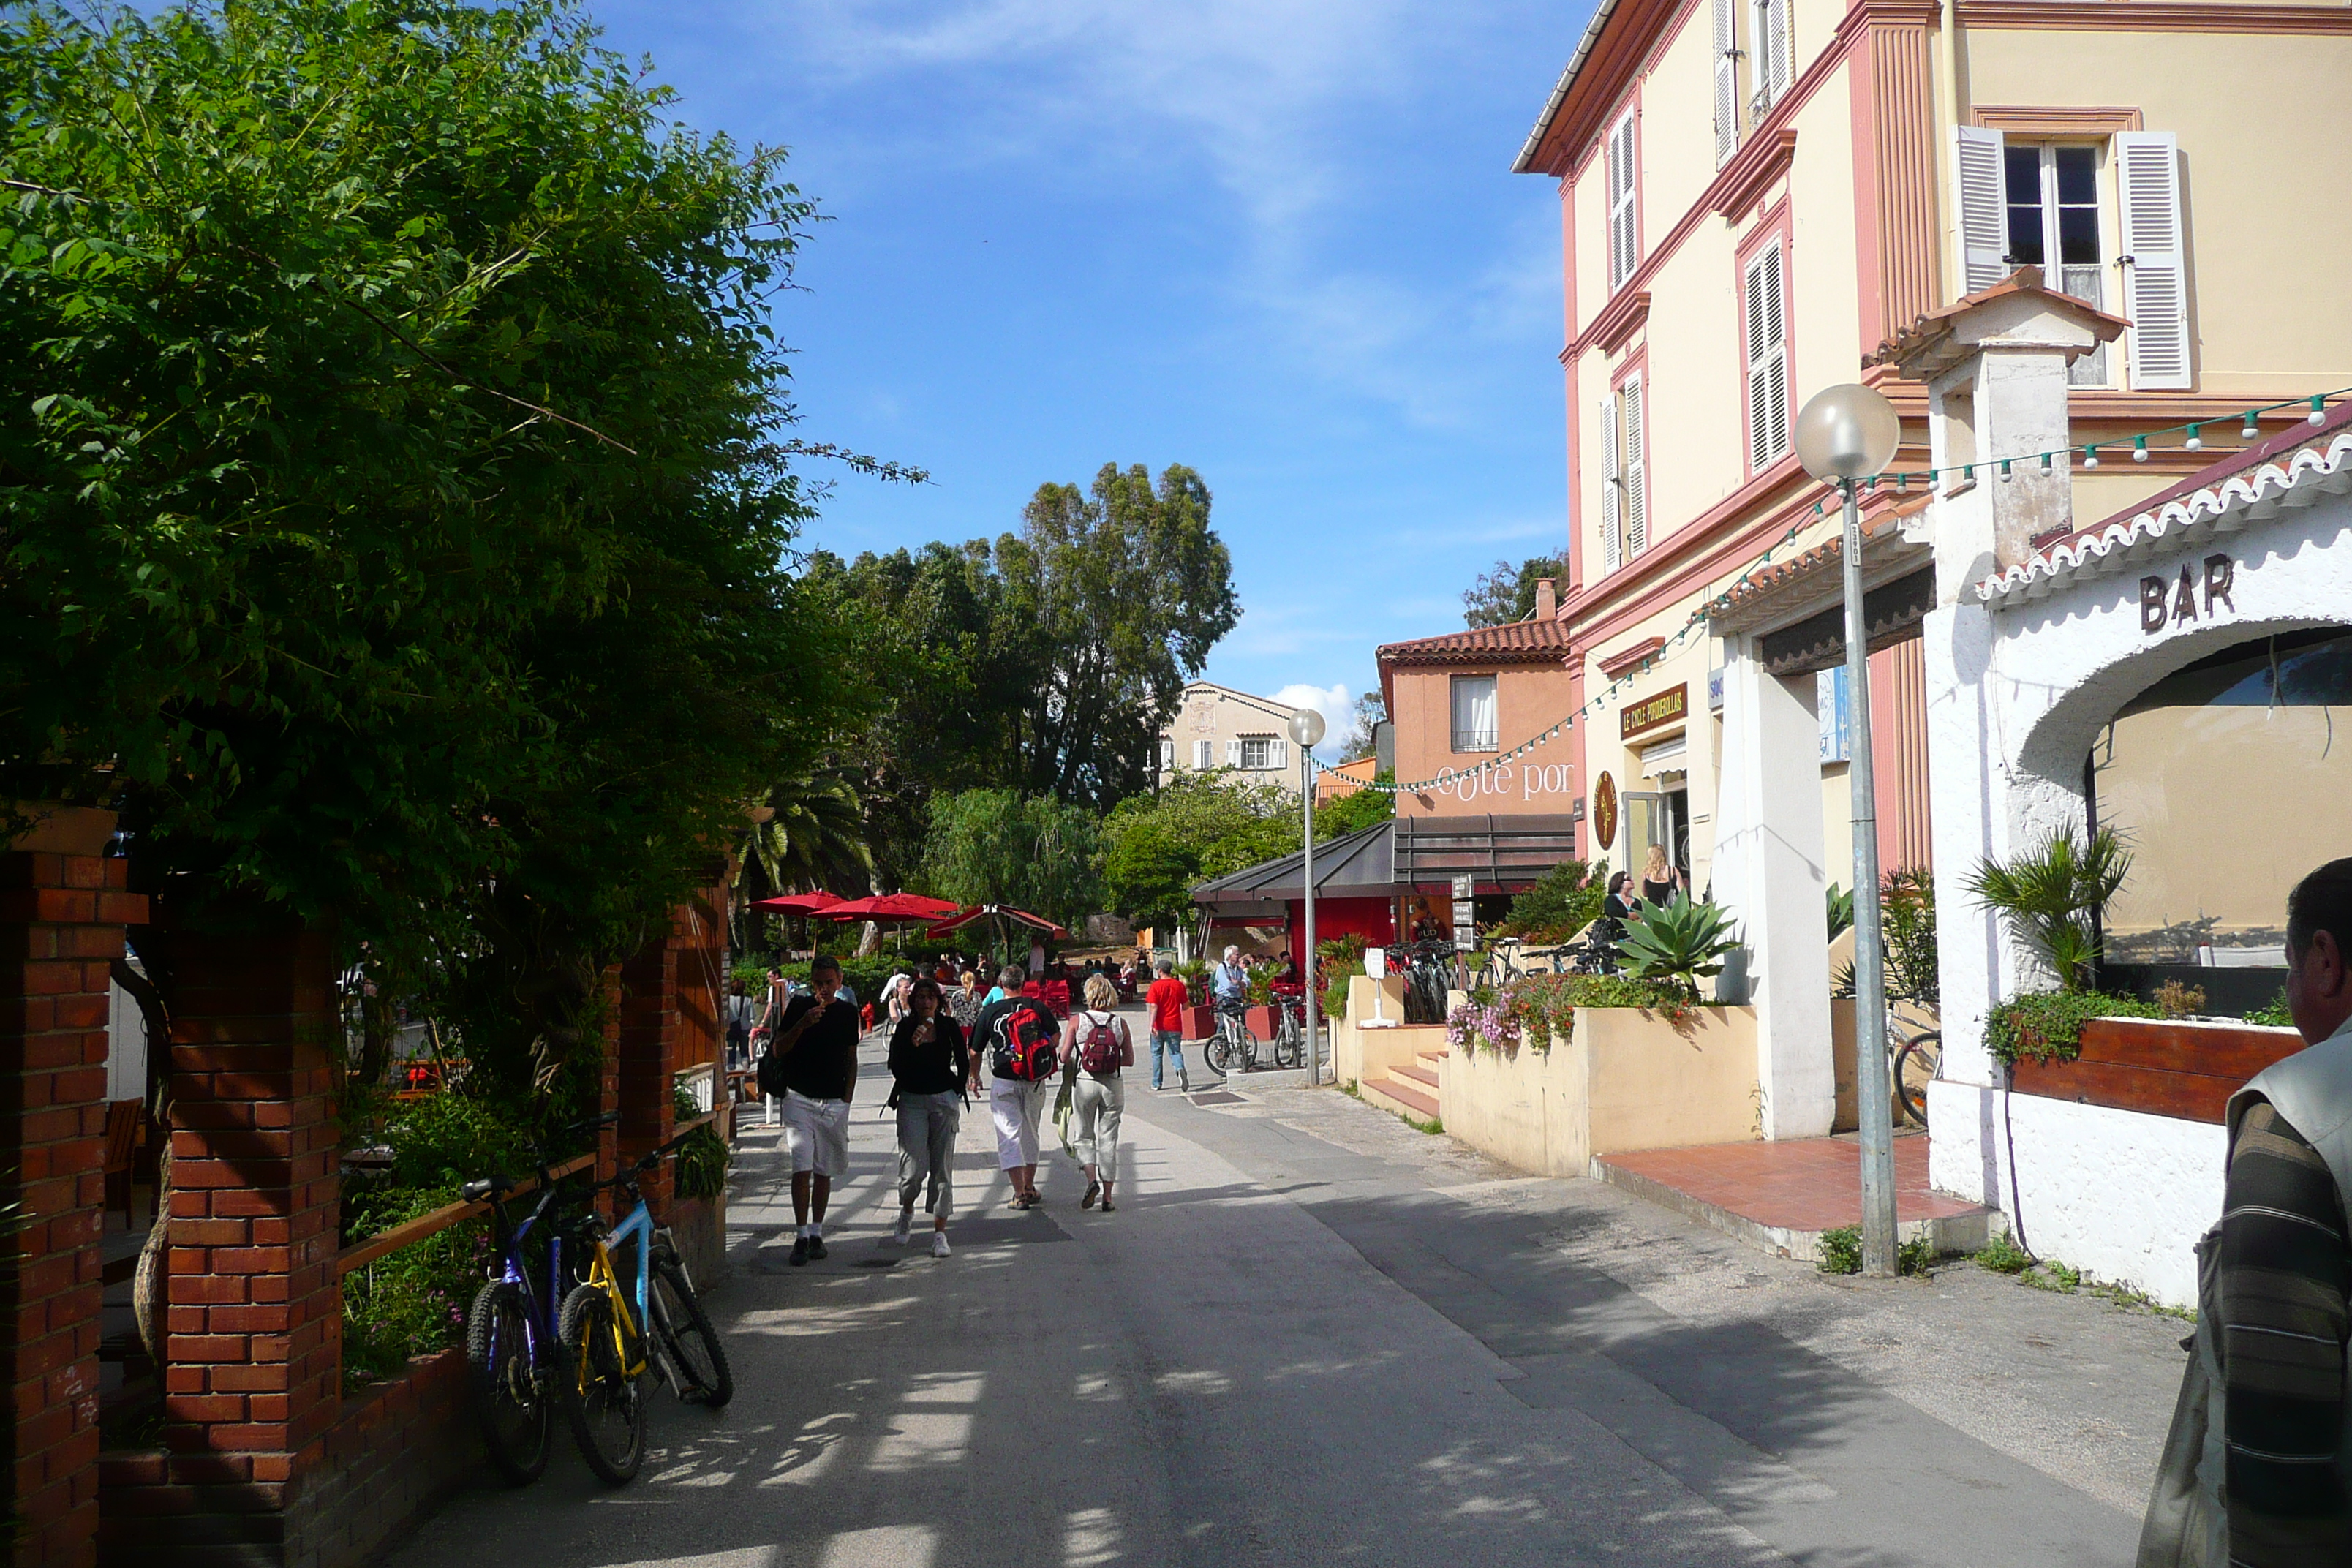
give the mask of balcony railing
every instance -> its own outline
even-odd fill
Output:
[[[1493,730],[1467,730],[1456,729],[1452,731],[1452,751],[1456,753],[1491,752],[1498,750],[1496,731]]]

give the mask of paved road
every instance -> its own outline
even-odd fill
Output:
[[[889,1245],[891,1144],[871,1079],[827,1262],[789,1268],[790,1219],[770,1134],[747,1137],[730,1221],[737,1272],[712,1304],[731,1342],[740,1394],[724,1413],[656,1401],[653,1457],[635,1488],[604,1493],[568,1451],[530,1491],[482,1489],[457,1500],[394,1558],[400,1567],[599,1568],[656,1563],[707,1568],[1003,1568],[1036,1564],[1526,1564],[2126,1565],[2179,1365],[2178,1322],[2032,1291],[1962,1266],[1925,1283],[1825,1280],[1595,1184],[1521,1179],[1330,1090],[1278,1090],[1214,1108],[1152,1095],[1138,1082],[1126,1125],[1130,1186],[1117,1215],[1080,1213],[1075,1167],[1053,1169],[1041,1212],[1008,1213],[982,1116],[965,1121],[953,1258]]]

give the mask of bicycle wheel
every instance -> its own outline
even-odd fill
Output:
[[[1302,1057],[1303,1031],[1297,1019],[1285,1008],[1273,1045],[1274,1060],[1276,1068],[1288,1068],[1299,1067]]]
[[[635,1379],[629,1376],[612,1302],[601,1287],[583,1283],[564,1299],[559,1333],[572,1364],[572,1387],[567,1411],[577,1447],[592,1471],[608,1485],[620,1487],[635,1478],[642,1463],[646,1446],[646,1409]]]
[[[693,1291],[681,1264],[676,1258],[661,1255],[653,1260],[649,1303],[655,1328],[680,1382],[677,1391],[682,1400],[715,1408],[727,1405],[732,1394],[731,1371],[722,1344]]]
[[[1927,1086],[1939,1073],[1941,1050],[1939,1035],[1925,1035],[1906,1042],[1895,1060],[1893,1079],[1898,1102],[1906,1114],[1923,1129],[1927,1127]]]
[[[1258,1068],[1258,1040],[1243,1018],[1236,1017],[1233,1024],[1236,1045],[1244,1071],[1255,1071]]]
[[[475,1299],[467,1322],[467,1351],[475,1412],[495,1467],[511,1485],[527,1485],[543,1473],[551,1450],[551,1389],[542,1369],[533,1363],[528,1304],[519,1285],[499,1279],[485,1285]]]
[[[1232,1051],[1231,1041],[1221,1019],[1216,1033],[1202,1042],[1202,1057],[1211,1069],[1221,1077],[1226,1075]]]

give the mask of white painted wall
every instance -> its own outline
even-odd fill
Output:
[[[1939,1081],[1929,1088],[1935,1184],[1989,1201],[2021,1226],[2035,1254],[2135,1288],[2173,1306],[2194,1307],[2197,1294],[2195,1243],[2221,1214],[2226,1160],[2225,1129],[2217,1125],[2097,1107],[1964,1084]],[[2017,1188],[2012,1196],[2008,1149],[2014,1141]],[[2005,1100],[2012,1125],[2001,1124]]]

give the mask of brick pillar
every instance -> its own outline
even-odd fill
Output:
[[[145,921],[145,899],[124,891],[127,861],[100,858],[114,820],[110,813],[59,809],[0,855],[0,1199],[21,1205],[23,1231],[12,1240],[24,1259],[12,1270],[0,1268],[0,1331],[11,1402],[8,1504],[17,1524],[9,1550],[14,1563],[85,1565],[95,1563],[98,1523],[99,1363],[107,1037],[110,961],[122,953],[122,926]]]
[[[171,1481],[188,1489],[192,1512],[208,1515],[206,1541],[226,1531],[254,1562],[283,1559],[289,1484],[317,1458],[340,1407],[341,1294],[337,1270],[339,1198],[331,1037],[337,1022],[331,941],[275,914],[244,909],[201,926],[175,924],[163,938],[172,987],[173,1163],[164,1407]]]
[[[679,1030],[677,1002],[678,951],[675,938],[666,935],[647,943],[622,964],[615,1058],[620,1123],[617,1153],[623,1163],[634,1162],[671,1138],[676,1125],[672,1083]],[[643,1194],[655,1215],[666,1214],[672,1190],[671,1165],[667,1160],[640,1178]]]

